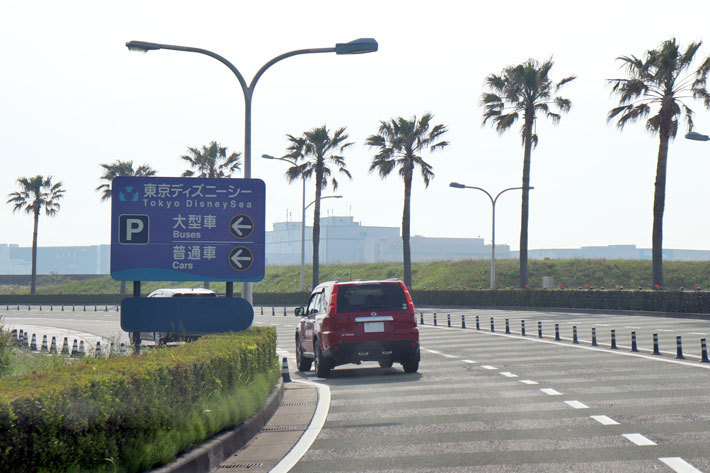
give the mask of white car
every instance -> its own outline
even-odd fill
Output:
[[[217,297],[217,294],[212,290],[204,288],[163,288],[155,290],[148,294],[148,298],[157,297]],[[169,342],[180,341],[188,341],[195,340],[201,335],[197,334],[180,332],[140,332],[140,336],[141,340],[147,340],[152,341],[157,345],[162,345]]]

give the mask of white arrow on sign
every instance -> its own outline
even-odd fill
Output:
[[[239,216],[236,220],[232,222],[231,227],[234,232],[235,232],[236,236],[240,237],[250,233],[253,227],[252,222],[248,219],[243,216]],[[246,219],[246,223],[242,223],[245,221]]]
[[[252,258],[251,254],[247,253],[247,256],[242,256],[243,251],[244,253],[244,248],[240,248],[235,252],[233,253],[230,259],[238,269],[241,269],[245,266],[241,263],[244,262],[248,265],[252,262]]]

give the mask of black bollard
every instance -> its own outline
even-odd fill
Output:
[[[661,355],[659,348],[658,334],[654,332],[653,337],[653,355]]]
[[[538,338],[543,338],[542,327],[542,321],[538,321]]]
[[[447,314],[447,326],[450,327],[451,327],[451,314]]]
[[[682,346],[682,341],[681,336],[677,336],[676,338],[677,346],[677,354],[676,359],[685,359],[684,355],[683,357]]]
[[[578,344],[579,342],[578,337],[577,326],[573,326],[573,342],[574,344]]]
[[[631,344],[632,346],[631,351],[634,352],[638,352],[637,343],[636,331],[632,331],[631,334]]]
[[[611,349],[617,349],[616,339],[615,330],[612,329],[611,332]]]
[[[510,334],[510,328],[509,319],[506,318],[505,321],[505,332],[506,334]]]
[[[437,326],[438,325],[437,320],[437,315],[435,312],[433,315],[433,322],[434,326]]]
[[[596,333],[596,329],[594,328],[592,328],[592,340],[591,345],[594,346],[598,346],[597,341]]]
[[[525,326],[525,320],[521,320],[521,335],[524,336],[526,335]]]
[[[275,313],[275,308],[276,307],[272,306],[272,316],[273,316],[277,315]]]
[[[422,311],[420,314],[420,325],[424,325],[424,315]]]
[[[559,341],[561,340],[560,335],[559,328],[559,324],[556,323],[555,326],[555,341]]]
[[[701,362],[707,363],[710,362],[710,359],[708,359],[707,347],[705,338],[704,338],[702,339],[701,340]]]
[[[466,328],[465,316],[463,313],[461,316],[461,328],[464,329]]]
[[[480,330],[480,322],[479,317],[480,316],[476,315],[476,330]]]
[[[490,330],[491,332],[495,332],[494,323],[494,318],[492,317],[490,317]]]

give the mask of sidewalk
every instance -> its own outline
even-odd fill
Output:
[[[314,414],[318,399],[317,389],[313,386],[300,383],[291,382],[284,384],[284,393],[283,400],[273,416],[260,432],[243,448],[228,458],[211,472],[220,473],[237,469],[241,471],[245,469],[256,472],[268,472],[294,447],[308,427]]]

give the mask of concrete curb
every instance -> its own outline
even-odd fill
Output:
[[[251,417],[235,428],[221,433],[190,450],[178,456],[175,460],[168,464],[150,471],[150,473],[208,473],[248,443],[255,435],[259,433],[281,404],[284,394],[284,381],[279,377],[279,382],[270,392],[262,409]]]

